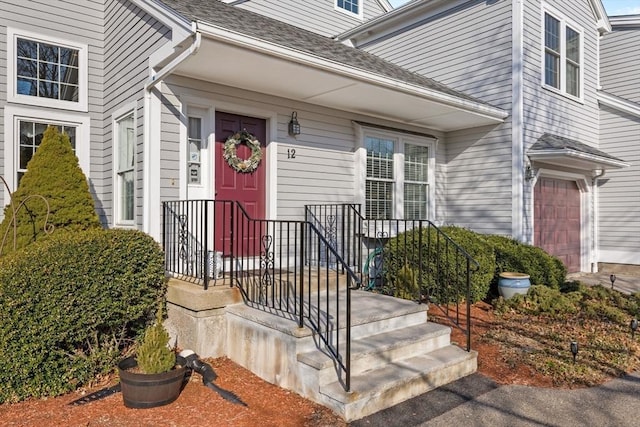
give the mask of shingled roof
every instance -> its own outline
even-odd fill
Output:
[[[316,56],[339,64],[343,64],[382,76],[480,104],[490,106],[492,105],[450,88],[434,80],[407,70],[367,52],[351,47],[332,39],[253,12],[228,5],[217,0],[160,0],[163,4],[189,20],[204,23],[275,44],[281,46]]]
[[[533,144],[529,150],[529,154],[534,154],[541,151],[550,151],[566,152],[570,151],[588,154],[596,157],[600,157],[614,161],[623,163],[623,160],[608,154],[602,151],[580,142],[579,141],[556,135],[545,133]]]

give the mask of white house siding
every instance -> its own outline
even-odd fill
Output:
[[[446,223],[470,228],[479,232],[506,235],[511,235],[512,225],[511,164],[511,129],[507,124],[495,127],[484,127],[453,132],[446,135],[447,176],[446,185]]]
[[[303,209],[304,204],[323,204],[354,203],[354,154],[343,149],[329,148],[315,148],[289,144],[278,144],[278,183],[277,187],[278,201],[278,218],[285,219],[303,219],[304,213]],[[288,153],[290,149],[295,149],[295,159],[288,159]]]
[[[429,18],[404,30],[363,44],[364,49],[411,70],[424,75],[491,104],[509,111],[511,107],[512,61],[511,1],[501,0],[495,2],[471,1],[442,15]],[[461,225],[481,232],[511,234],[512,228],[511,156],[512,151],[511,120],[498,126],[447,133],[439,143],[439,172],[447,177],[438,179],[438,188],[445,200],[438,207],[438,219],[444,223]]]
[[[613,25],[613,32],[605,35],[601,41],[601,52],[600,56],[602,65],[600,74],[602,89],[607,92],[617,96],[625,98],[636,103],[640,103],[640,25],[632,30],[620,29]]]
[[[601,149],[612,155],[622,158],[632,165],[628,168],[608,171],[599,186],[599,262],[619,264],[640,264],[640,194],[638,187],[640,180],[640,117],[620,112],[608,107],[601,107]]]
[[[113,114],[132,104],[136,104],[137,136],[136,163],[136,186],[135,190],[136,208],[135,215],[138,228],[142,227],[143,186],[143,135],[144,113],[143,108],[144,84],[149,75],[149,66],[148,59],[151,54],[170,41],[170,30],[162,25],[128,1],[110,0],[106,1],[105,22],[104,110],[104,125],[100,132],[104,135],[105,144],[95,149],[100,151],[100,187],[98,193],[108,224],[113,224],[113,152],[114,151],[112,129]]]
[[[0,0],[0,117],[4,117],[7,98],[7,85],[8,61],[13,59],[7,57],[7,27],[31,32],[36,34],[88,45],[88,110],[69,113],[80,119],[90,118],[90,135],[89,140],[77,142],[81,144],[91,144],[89,173],[85,171],[95,198],[99,198],[102,175],[100,168],[102,152],[94,147],[103,144],[102,119],[103,121],[101,104],[103,81],[103,30],[104,2],[90,0],[75,2],[57,0],[7,1]],[[0,172],[3,176],[8,172],[4,170],[4,119],[0,119]],[[61,111],[56,109],[42,109],[42,116],[46,117],[48,111],[53,112]],[[37,107],[38,99],[34,97],[33,105]],[[23,108],[30,108],[30,105],[20,104]],[[97,207],[100,208],[101,202],[97,199]],[[4,198],[4,192],[0,192],[0,198]]]
[[[335,0],[315,0],[311,1],[289,0],[252,0],[237,5],[237,7],[252,11],[325,36],[332,37],[361,24],[385,12],[375,0],[363,0],[363,20],[355,16],[335,10],[334,6]]]

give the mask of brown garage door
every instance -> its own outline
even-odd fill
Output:
[[[536,245],[551,254],[560,258],[570,272],[580,271],[580,192],[575,182],[548,178],[540,178],[537,183],[534,190],[534,241]]]

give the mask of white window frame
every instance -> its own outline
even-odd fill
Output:
[[[17,183],[19,135],[20,133],[19,120],[63,125],[76,127],[76,142],[75,153],[78,158],[80,167],[88,179],[90,175],[90,120],[89,116],[60,111],[54,111],[10,105],[6,105],[4,111],[4,177],[11,192],[17,189]],[[5,188],[4,205],[9,204],[9,198]]]
[[[435,155],[436,145],[436,139],[429,137],[375,128],[356,125],[359,142],[358,168],[357,191],[359,203],[366,209],[367,153],[365,142],[367,137],[386,139],[394,141],[394,154],[393,158],[394,176],[392,210],[392,219],[404,219],[404,156],[406,144],[417,145],[427,147],[429,151],[428,166],[428,179],[427,210],[428,220],[435,221],[436,208],[435,195],[435,175],[436,159]]]
[[[357,5],[358,9],[358,13],[354,13],[342,7],[338,6],[338,1],[340,0],[334,0],[334,9],[339,12],[344,13],[352,17],[355,17],[362,20],[363,18],[363,0],[355,0],[359,4]]]
[[[125,227],[134,227],[136,219],[136,189],[137,175],[136,171],[137,163],[136,156],[137,148],[137,109],[134,102],[132,105],[128,105],[116,111],[113,115],[112,125],[113,145],[113,215],[114,226]],[[133,116],[134,144],[133,163],[134,185],[133,191],[134,207],[133,219],[123,219],[121,215],[121,202],[120,179],[119,154],[120,144],[119,133],[120,121],[128,117]]]
[[[543,5],[541,12],[541,84],[546,89],[583,103],[584,95],[584,32],[583,28],[565,17],[561,13],[547,5]],[[559,89],[546,83],[546,45],[545,38],[546,28],[545,15],[548,15],[559,21],[560,31],[559,37],[560,47]],[[567,27],[578,33],[579,37],[579,71],[578,75],[579,81],[578,87],[579,95],[575,96],[567,91],[567,78],[566,73],[567,65],[566,42],[566,33]]]
[[[68,41],[63,39],[44,35],[25,30],[7,27],[7,101],[12,103],[61,109],[88,112],[88,45],[81,43]],[[79,51],[78,65],[78,78],[79,88],[78,101],[67,101],[28,95],[17,94],[17,38],[22,38],[67,48],[75,49]]]

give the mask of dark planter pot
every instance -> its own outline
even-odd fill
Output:
[[[176,363],[177,367],[171,371],[158,374],[152,374],[134,373],[129,370],[137,366],[137,362],[134,357],[129,357],[121,361],[118,365],[118,369],[120,378],[121,390],[125,406],[129,408],[150,408],[169,404],[177,399],[183,386],[186,370],[184,358],[177,356]]]

